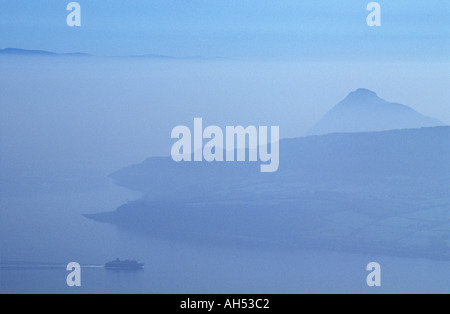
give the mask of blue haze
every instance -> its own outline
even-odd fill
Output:
[[[177,56],[196,55],[252,59],[256,58],[308,60],[312,59],[333,60],[374,60],[448,60],[449,50],[449,24],[448,17],[450,6],[447,1],[434,0],[425,2],[401,0],[397,1],[380,1],[382,8],[382,28],[369,28],[366,24],[366,7],[369,1],[363,0],[336,2],[323,0],[311,1],[286,0],[281,2],[253,0],[244,1],[232,0],[203,1],[160,0],[124,2],[98,1],[79,1],[82,8],[82,27],[78,29],[68,28],[65,23],[67,14],[65,8],[68,2],[64,0],[32,1],[18,0],[14,1],[2,0],[0,4],[0,47],[14,47],[62,52],[84,52],[102,55],[123,55],[152,53]]]
[[[383,11],[381,28],[369,28],[365,23],[367,1],[205,1],[79,1],[82,6],[82,28],[67,28],[65,7],[69,1],[12,1],[0,0],[0,49],[8,47],[64,53],[88,53],[98,57],[74,57],[0,56],[0,261],[2,266],[19,262],[63,265],[73,261],[98,265],[115,258],[136,258],[146,263],[147,269],[142,273],[116,274],[92,267],[83,271],[83,287],[76,291],[65,286],[65,269],[1,269],[0,292],[85,292],[222,293],[331,292],[449,292],[450,265],[448,261],[316,249],[222,247],[214,244],[166,240],[87,219],[81,215],[113,211],[121,205],[140,199],[144,194],[115,186],[108,175],[132,164],[138,164],[152,156],[169,156],[171,144],[170,132],[175,125],[191,125],[195,116],[203,117],[206,125],[279,125],[282,138],[303,137],[331,108],[359,87],[375,91],[382,99],[409,106],[420,113],[450,125],[449,4],[445,1],[380,1]],[[380,262],[383,268],[383,288],[376,290],[367,288],[365,266],[372,261]],[[179,57],[200,56],[196,59],[161,60],[128,58],[126,56],[152,54]],[[107,58],[103,56],[125,56],[124,58]]]

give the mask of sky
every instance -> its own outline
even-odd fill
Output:
[[[9,47],[60,52],[83,52],[101,56],[119,56],[149,54],[176,56],[220,56],[226,59],[169,61],[103,58],[68,60],[0,59],[0,130],[9,140],[3,144],[3,161],[7,156],[13,163],[25,156],[40,156],[53,165],[56,160],[87,160],[95,164],[112,164],[111,169],[140,161],[150,156],[167,156],[172,144],[170,133],[175,125],[191,125],[194,117],[203,117],[209,125],[280,125],[282,138],[302,136],[333,106],[357,88],[367,88],[376,92],[381,98],[410,106],[421,113],[450,124],[449,95],[449,4],[445,1],[381,1],[381,27],[369,27],[366,22],[368,0],[325,1],[209,0],[139,0],[129,1],[79,0],[81,7],[81,27],[70,27],[66,24],[68,0],[0,1],[0,49]]]
[[[367,60],[448,60],[449,51],[450,23],[448,17],[450,10],[450,2],[441,0],[419,1],[402,0],[390,1],[380,1],[382,27],[369,27],[366,23],[368,0],[327,1],[323,0],[296,1],[240,0],[136,0],[130,1],[80,0],[82,25],[79,29],[66,26],[68,0],[0,0],[0,49],[9,47],[48,50],[58,52],[84,52],[99,55],[128,55],[154,53],[175,56],[200,56],[213,57],[312,60],[356,59]]]

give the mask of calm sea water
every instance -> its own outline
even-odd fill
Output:
[[[1,258],[0,293],[307,293],[311,292],[330,293],[450,293],[450,262],[428,260],[352,254],[342,252],[278,249],[249,249],[198,245],[191,243],[174,243],[150,238],[106,224],[101,224],[85,219],[81,214],[112,210],[123,203],[138,198],[137,194],[105,183],[105,185],[96,191],[72,193],[63,192],[53,193],[32,193],[26,196],[3,197],[1,205]],[[110,272],[100,266],[117,257],[138,259],[146,264],[145,270],[133,272]],[[382,268],[382,288],[369,288],[366,284],[366,264],[374,261],[380,263]],[[82,267],[82,286],[70,288],[66,285],[67,272],[65,267],[70,261],[90,266]]]

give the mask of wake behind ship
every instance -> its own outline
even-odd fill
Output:
[[[144,263],[140,263],[135,260],[125,260],[121,261],[118,257],[115,261],[112,261],[105,264],[105,268],[107,269],[114,270],[140,270],[144,268]]]

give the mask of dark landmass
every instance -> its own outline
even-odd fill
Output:
[[[450,126],[377,132],[333,134],[281,140],[280,145],[280,169],[274,173],[259,173],[259,163],[219,163],[175,163],[169,158],[150,158],[140,164],[128,167],[111,175],[118,185],[142,192],[146,195],[140,200],[123,205],[113,212],[87,215],[88,218],[159,237],[187,241],[203,241],[208,244],[227,243],[251,243],[261,245],[320,248],[421,257],[450,259]]]

